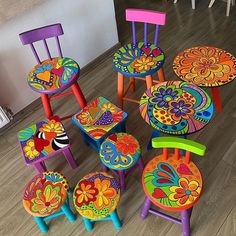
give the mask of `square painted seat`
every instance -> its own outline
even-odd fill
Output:
[[[122,110],[103,97],[98,97],[85,107],[78,113],[73,116],[72,120],[75,125],[79,127],[85,142],[90,145],[99,152],[100,146],[107,136],[108,136],[112,133],[119,132],[125,132],[125,122],[127,118],[127,113]]]
[[[62,152],[67,160],[72,169],[73,168],[78,167],[76,163],[71,152],[69,141],[69,139],[63,126],[58,117],[55,116],[49,120],[49,119],[41,121],[18,132],[18,138],[20,145],[25,161],[26,165],[34,165],[35,167],[40,173],[46,171],[46,167],[43,161],[57,154]]]

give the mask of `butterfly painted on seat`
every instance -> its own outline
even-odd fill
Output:
[[[167,163],[161,162],[159,164],[158,162],[157,168],[158,169],[154,170],[153,174],[155,177],[152,181],[153,184],[158,187],[171,186],[178,186],[179,177],[173,167]]]

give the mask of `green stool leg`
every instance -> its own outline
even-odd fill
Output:
[[[64,203],[61,208],[61,209],[67,218],[70,222],[71,223],[73,223],[76,219],[75,215],[73,213],[69,207],[66,203]]]
[[[122,224],[119,218],[116,210],[113,212],[112,212],[110,216],[111,216],[111,219],[114,225],[117,230],[121,229],[122,225]]]
[[[41,217],[34,216],[35,221],[36,221],[38,226],[40,229],[42,233],[46,233],[48,231],[48,227],[43,218]]]
[[[90,220],[84,217],[82,217],[83,221],[84,221],[85,227],[87,231],[91,231],[93,228],[93,226]]]

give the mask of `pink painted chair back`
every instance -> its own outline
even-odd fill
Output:
[[[38,63],[41,63],[41,61],[37,52],[33,44],[35,42],[40,41],[42,40],[49,59],[52,59],[49,49],[46,39],[50,38],[55,37],[57,45],[58,52],[60,57],[63,57],[59,40],[59,36],[64,34],[62,27],[60,23],[58,23],[56,24],[50,25],[38,28],[28,31],[19,34],[20,39],[23,45],[31,44],[30,45],[31,49]]]
[[[138,22],[144,23],[144,42],[146,46],[148,42],[148,24],[155,24],[156,26],[154,41],[154,45],[157,46],[158,42],[159,30],[159,26],[161,25],[165,25],[166,19],[166,13],[162,12],[154,11],[150,10],[136,9],[126,9],[126,21],[131,21],[132,23],[132,30],[133,40],[133,44],[136,44],[136,30],[135,23]]]

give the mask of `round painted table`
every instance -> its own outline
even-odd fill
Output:
[[[35,176],[27,185],[23,197],[23,203],[24,207],[28,213],[34,216],[43,217],[50,215],[60,210],[61,207],[65,202],[67,198],[67,191],[69,187],[68,183],[65,177],[63,177],[60,173],[56,172],[48,171],[49,172],[44,172]]]
[[[185,164],[185,158],[183,157],[177,160],[176,159],[174,154],[170,154],[167,160],[162,154],[157,156],[147,163],[143,172],[142,181],[143,188],[146,195],[155,205],[163,209],[170,211],[182,211],[191,208],[199,199],[202,193],[203,183],[201,174],[198,168],[191,160],[189,164]]]
[[[80,215],[88,219],[96,220],[107,217],[113,212],[114,212],[119,202],[120,198],[120,187],[119,183],[113,176],[109,175],[104,172],[95,172],[85,176],[82,180],[79,181],[74,190],[73,197],[74,206]]]
[[[78,64],[72,59],[65,57],[61,58],[57,56],[56,58],[48,59],[41,62],[41,64],[37,64],[30,72],[28,76],[28,83],[32,90],[40,93],[49,94],[58,93],[64,90],[72,85],[78,78],[80,73],[80,69]]]
[[[166,82],[163,82],[153,86],[143,94],[141,98],[139,107],[142,118],[156,130],[166,133],[176,135],[185,135],[193,133],[198,131],[204,127],[211,119],[213,114],[213,105],[211,99],[207,93],[196,85],[187,82],[175,81],[170,81]]]
[[[103,165],[104,165],[110,169],[117,170],[126,170],[130,168],[135,165],[138,161],[141,155],[141,153],[140,146],[138,142],[132,135],[125,133],[115,133],[113,134],[112,134],[107,138],[105,140],[102,144],[100,148],[100,159]]]
[[[236,58],[231,54],[221,49],[213,47],[204,46],[194,47],[185,50],[177,55],[173,63],[173,68],[177,76],[181,79],[185,81],[193,83],[201,87],[212,87],[213,97],[216,105],[219,111],[221,111],[222,107],[219,94],[217,87],[227,84],[233,81],[236,77]]]

